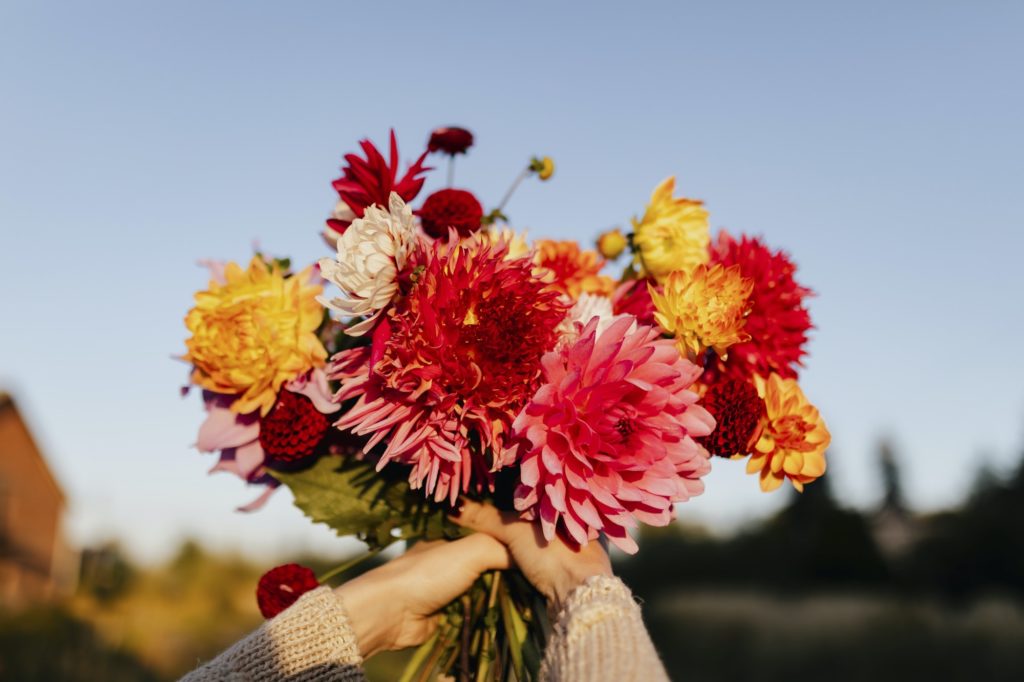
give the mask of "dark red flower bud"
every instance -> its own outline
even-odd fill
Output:
[[[433,238],[442,238],[447,236],[449,227],[455,228],[461,237],[466,237],[474,233],[481,227],[483,216],[483,208],[474,195],[468,191],[456,189],[443,189],[429,196],[417,213],[420,217],[424,231]]]
[[[258,582],[257,591],[257,600],[260,611],[265,618],[269,619],[274,617],[297,601],[303,594],[317,588],[319,584],[312,570],[304,566],[292,563],[275,567],[263,575]]]
[[[452,156],[460,153],[464,154],[474,142],[473,134],[468,130],[458,127],[442,127],[434,130],[431,134],[428,144],[428,151],[433,152],[439,151]]]

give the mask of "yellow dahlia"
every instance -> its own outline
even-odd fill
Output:
[[[747,473],[759,473],[762,491],[776,490],[788,477],[795,489],[802,492],[805,484],[813,481],[824,474],[826,469],[825,453],[830,443],[830,434],[819,412],[807,399],[795,379],[782,377],[774,373],[766,379],[756,374],[754,380],[759,394],[764,401],[766,410],[763,429],[747,465]]]
[[[683,198],[673,198],[675,178],[670,176],[655,188],[642,220],[633,219],[634,243],[637,265],[647,274],[661,282],[675,270],[689,270],[709,260],[708,248],[709,242],[708,214],[701,201]]]
[[[695,361],[710,347],[724,360],[729,345],[750,339],[744,331],[745,317],[750,311],[750,297],[753,286],[752,280],[742,277],[738,265],[727,268],[717,265],[710,268],[702,264],[691,271],[679,270],[672,272],[665,281],[661,292],[652,285],[648,285],[655,308],[655,320],[667,332],[675,336],[681,354]]]
[[[538,240],[535,244],[536,249],[534,259],[536,276],[551,283],[552,287],[576,300],[583,292],[609,296],[615,288],[615,280],[599,273],[605,263],[595,251],[581,250],[577,242],[573,241]]]
[[[270,267],[260,257],[254,257],[245,271],[237,263],[230,263],[224,268],[223,281],[211,280],[208,289],[195,294],[195,306],[186,314],[185,323],[192,335],[186,342],[187,352],[185,359],[194,365],[193,382],[216,393],[238,396],[230,407],[234,412],[245,414],[259,409],[264,416],[271,410],[282,384],[311,369],[325,365],[327,353],[315,333],[323,318],[323,309],[316,300],[323,288],[312,282],[312,269],[308,268],[293,276],[285,277],[278,266]]]

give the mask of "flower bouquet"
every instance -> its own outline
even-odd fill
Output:
[[[795,282],[793,262],[758,239],[721,232],[713,242],[702,202],[675,196],[674,178],[660,183],[627,234],[617,228],[598,237],[596,252],[571,241],[529,240],[509,227],[506,207],[515,187],[532,176],[546,182],[555,170],[549,157],[532,158],[496,207],[488,211],[472,192],[451,187],[455,160],[472,146],[473,136],[462,128],[440,128],[432,134],[425,151],[401,173],[394,132],[387,159],[370,141],[361,142],[362,154],[347,154],[342,176],[333,182],[340,198],[322,234],[335,253],[304,269],[258,252],[247,265],[210,263],[211,280],[186,317],[191,384],[201,389],[207,414],[196,446],[220,456],[212,470],[233,472],[264,491],[242,510],[255,510],[282,484],[290,489],[296,505],[313,520],[367,543],[368,557],[395,542],[457,537],[462,531],[448,519],[463,496],[492,503],[538,524],[544,536],[582,545],[603,539],[628,554],[639,548],[629,532],[641,523],[662,527],[674,519],[675,505],[701,493],[713,456],[746,461],[766,492],[789,480],[797,490],[823,474],[830,433],[796,382],[811,322],[804,301],[811,291]],[[405,679],[536,679],[548,629],[545,601],[517,572],[490,572],[443,612],[437,633],[412,657]],[[258,603],[268,618],[352,563],[318,577],[296,565],[277,567],[260,580]],[[448,184],[414,207],[425,181],[428,154],[448,156]],[[605,274],[616,259],[624,261],[618,278]]]

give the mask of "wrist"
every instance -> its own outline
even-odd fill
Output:
[[[361,656],[367,659],[380,652],[389,648],[389,634],[392,621],[384,612],[385,601],[373,595],[371,587],[357,578],[334,589],[334,595],[342,601]]]
[[[591,578],[597,576],[611,577],[613,575],[609,567],[601,565],[585,565],[581,566],[569,565],[552,584],[552,593],[548,598],[559,608],[563,607],[573,591]]]

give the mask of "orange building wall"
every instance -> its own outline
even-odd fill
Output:
[[[61,533],[61,519],[64,507],[63,495],[49,471],[14,403],[5,394],[0,394],[0,604],[17,605],[49,598],[57,591],[67,570],[68,552]]]

